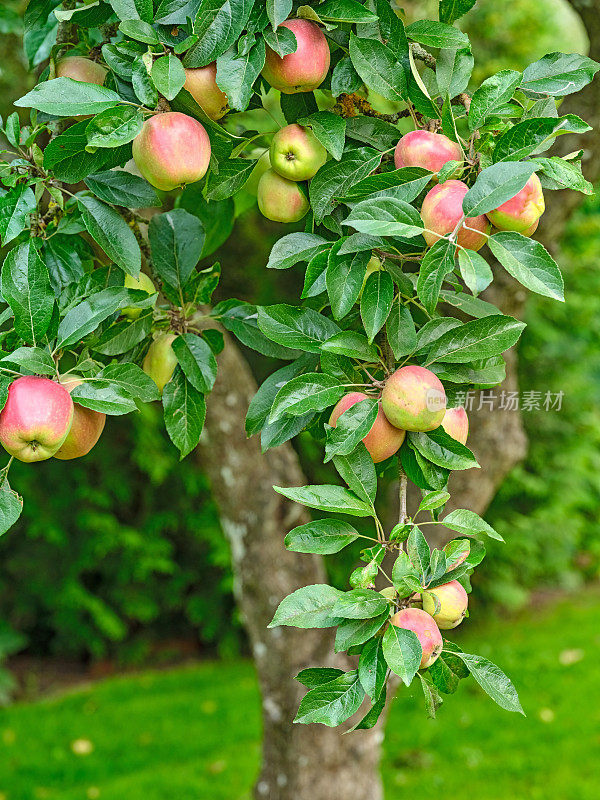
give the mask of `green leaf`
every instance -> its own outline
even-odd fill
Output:
[[[382,639],[378,637],[367,642],[361,653],[358,668],[359,679],[368,696],[374,702],[379,698],[385,685],[385,681],[387,673],[387,665],[383,654]]]
[[[407,202],[390,197],[380,197],[380,198],[364,200],[356,204],[346,219],[343,224],[352,227],[360,232],[376,236],[400,236],[406,238],[412,238],[423,234],[423,223],[417,210]]]
[[[390,669],[401,678],[405,685],[409,686],[419,668],[422,656],[422,650],[419,640],[414,632],[391,625],[385,631],[382,642],[383,655]]]
[[[336,626],[342,620],[333,615],[332,611],[338,599],[343,593],[328,584],[316,584],[303,587],[293,592],[282,600],[277,609],[273,618],[268,627],[288,626],[300,628],[324,628]]]
[[[439,239],[428,250],[420,266],[417,284],[417,295],[427,310],[431,313],[435,310],[445,276],[454,270],[456,244],[448,239]]]
[[[206,66],[229,49],[231,45],[238,40],[247,23],[254,4],[253,0],[203,0],[200,12],[196,18],[194,33],[198,35],[198,40],[185,55],[184,66],[188,68],[194,68]]]
[[[339,320],[346,316],[358,299],[362,288],[367,266],[370,256],[368,250],[339,256],[339,250],[342,240],[338,240],[329,252],[327,270],[325,278],[327,290],[334,318]]]
[[[448,115],[448,129],[447,134],[453,139],[457,138],[449,99],[465,91],[469,83],[474,65],[474,58],[470,46],[455,48],[444,48],[439,51],[436,61],[436,80],[440,94],[449,98],[445,110]]]
[[[386,612],[373,618],[357,619],[345,619],[337,628],[334,647],[336,653],[348,650],[351,647],[362,644],[373,637],[381,628],[383,624],[387,621],[389,614],[386,608]]]
[[[135,58],[131,66],[131,81],[135,94],[142,104],[150,108],[155,108],[158,102],[158,92],[148,72],[147,66],[142,54]]]
[[[54,376],[56,372],[56,366],[49,351],[36,347],[19,347],[8,355],[0,359],[0,365],[4,362],[15,365],[31,374],[48,375]]]
[[[542,58],[526,67],[520,86],[523,90],[540,94],[560,97],[577,92],[589,83],[600,68],[599,64],[588,57],[575,53],[566,54],[555,52],[546,55]]]
[[[402,304],[399,299],[393,304],[390,315],[387,320],[386,325],[387,338],[396,360],[415,351],[417,344],[417,336],[414,322],[408,307]]]
[[[470,535],[483,534],[487,535],[491,538],[500,541],[504,541],[502,537],[484,520],[474,512],[467,509],[456,509],[442,519],[445,526],[462,534]]]
[[[585,179],[582,173],[580,160],[573,161],[558,157],[553,157],[549,158],[535,158],[536,172],[541,174],[542,185],[546,188],[555,189],[569,189],[587,194],[593,194],[593,185]]]
[[[217,83],[219,87],[227,95],[229,107],[234,110],[241,111],[246,110],[250,102],[254,89],[254,84],[265,64],[266,51],[264,39],[259,39],[245,54],[238,54],[237,48],[233,46],[217,59]]]
[[[511,98],[519,85],[523,74],[513,70],[502,70],[483,81],[473,94],[468,114],[469,129],[473,131],[485,124],[486,119]]]
[[[158,6],[155,15],[155,21],[164,25],[181,24],[185,24],[187,18],[194,19],[201,5],[201,0],[159,0]]]
[[[138,399],[144,402],[151,402],[159,399],[160,395],[154,381],[139,367],[135,364],[131,363],[112,363],[102,369],[94,378],[108,381],[114,386],[118,386],[130,396]]]
[[[370,589],[354,589],[340,595],[333,609],[332,615],[346,619],[368,619],[379,616],[388,611],[388,602],[380,593]]]
[[[318,111],[307,117],[302,118],[298,120],[298,124],[310,127],[318,141],[327,149],[336,160],[340,160],[343,153],[345,142],[346,120],[336,114],[329,111]]]
[[[298,354],[297,350],[288,348],[276,343],[262,333],[257,324],[257,318],[258,312],[256,306],[234,299],[219,303],[214,307],[212,316],[220,320],[221,324],[229,331],[233,333],[243,344],[271,358],[286,359],[295,358]]]
[[[325,464],[335,455],[347,455],[352,452],[370,431],[377,417],[379,405],[376,399],[366,399],[356,403],[352,406],[339,417],[335,428],[328,430],[325,453]]]
[[[360,313],[364,328],[367,334],[369,343],[372,343],[375,337],[387,320],[391,311],[394,295],[394,284],[390,275],[381,269],[368,276],[363,291],[360,304]]]
[[[550,297],[557,300],[564,301],[564,284],[559,268],[554,260],[540,242],[523,236],[514,232],[502,231],[489,238],[488,243],[493,254],[509,273],[518,281],[527,288],[543,296]]]
[[[125,36],[140,42],[152,45],[159,45],[159,38],[155,30],[150,24],[139,19],[132,18],[123,20],[119,25],[119,29]]]
[[[297,41],[295,35],[290,29],[281,26],[275,30],[271,28],[265,28],[262,32],[266,45],[276,52],[282,58],[286,55],[296,52],[297,48]]]
[[[206,414],[206,404],[204,396],[186,380],[184,373],[178,365],[171,379],[164,388],[162,400],[164,413],[165,426],[170,438],[178,449],[182,459],[198,445]]]
[[[44,169],[51,171],[57,179],[69,183],[77,183],[83,180],[90,174],[117,166],[123,166],[131,157],[132,149],[130,143],[113,149],[98,148],[93,154],[85,150],[88,145],[86,132],[89,121],[84,120],[71,126],[66,131],[50,141],[44,151]]]
[[[582,134],[592,129],[576,115],[567,115],[557,119],[547,117],[528,119],[517,123],[502,134],[496,143],[492,156],[494,162],[511,161],[517,161],[531,154],[543,145],[549,142],[558,135],[572,132]]]
[[[427,433],[408,432],[408,438],[412,446],[426,459],[439,466],[449,470],[463,470],[478,467],[478,463],[470,450],[452,437],[441,427]]]
[[[429,568],[431,558],[431,554],[429,546],[423,534],[415,524],[412,529],[409,535],[406,543],[407,553],[413,565],[418,570],[421,581],[423,580],[426,573]]]
[[[481,656],[459,652],[455,652],[456,657],[463,661],[481,688],[503,709],[525,715],[518,697],[517,691],[511,681],[499,667]]]
[[[11,249],[5,259],[2,269],[2,296],[13,312],[15,332],[26,342],[35,345],[45,334],[51,322],[54,305],[54,293],[51,286],[47,267],[41,259],[34,245],[32,239]]]
[[[461,275],[470,291],[475,295],[479,293],[489,286],[493,279],[493,274],[491,269],[486,260],[478,253],[474,251],[465,249],[460,249],[458,255],[458,262]]]
[[[516,320],[512,317],[498,314],[473,320],[447,331],[434,342],[427,355],[426,366],[436,361],[455,363],[464,363],[499,355],[515,344],[526,324]]]
[[[57,346],[63,348],[74,344],[96,329],[100,323],[115,313],[121,308],[126,307],[133,292],[120,287],[109,287],[91,295],[77,305],[69,309],[59,325],[57,337]]]
[[[357,539],[359,535],[355,528],[346,522],[328,518],[316,520],[297,527],[290,531],[285,538],[285,546],[289,551],[305,553],[313,553],[322,555],[336,553]]]
[[[158,58],[153,64],[150,75],[154,84],[159,92],[168,100],[173,100],[183,87],[186,79],[185,71],[181,62],[176,56],[171,54]]]
[[[401,101],[406,98],[407,91],[406,76],[403,67],[392,50],[376,39],[359,38],[352,33],[350,34],[349,51],[350,57],[353,66],[368,88],[378,93],[388,100],[395,101]]]
[[[178,290],[182,290],[188,283],[201,257],[205,238],[203,223],[195,216],[183,209],[175,209],[165,213],[154,215],[151,220],[148,231],[154,268],[163,281]]]
[[[120,355],[127,352],[148,337],[151,331],[153,319],[153,311],[149,308],[133,321],[126,319],[119,321],[108,327],[92,345],[93,351],[110,356]]]
[[[271,374],[261,385],[250,402],[246,418],[246,432],[249,437],[264,428],[274,400],[278,392],[290,380],[300,374],[313,369],[317,363],[317,358],[309,354],[305,354]]]
[[[424,494],[418,508],[418,511],[427,510],[434,510],[444,505],[450,498],[450,493],[443,491],[435,491]]]
[[[256,165],[256,161],[245,158],[232,158],[219,162],[219,173],[211,172],[209,175],[208,186],[206,194],[207,200],[222,200],[232,196],[243,187]]]
[[[96,381],[92,383],[84,383],[76,387],[71,393],[72,399],[80,405],[97,412],[115,416],[127,414],[137,410],[137,405],[128,393],[118,385],[113,386],[109,381]]]
[[[30,216],[36,209],[37,205],[34,193],[30,187],[23,184],[18,184],[0,197],[0,239],[4,247],[29,226]]]
[[[0,486],[0,535],[4,534],[16,523],[20,516],[23,508],[23,500],[16,492],[12,490],[6,477]]]
[[[446,23],[450,25],[465,14],[472,9],[475,4],[476,0],[439,0],[439,16],[440,22]]]
[[[427,673],[423,674],[416,672],[420,680],[424,695],[427,715],[429,719],[435,719],[437,710],[443,702],[443,699],[438,689],[433,682],[431,678]]]
[[[382,154],[369,148],[363,148],[359,150],[352,150],[345,153],[339,162],[334,160],[325,163],[310,182],[309,191],[309,198],[316,221],[319,222],[332,211],[334,202],[338,198],[344,197],[351,186],[364,178],[377,168],[382,158]]]
[[[174,339],[171,346],[188,381],[197,391],[203,394],[209,393],[212,389],[217,375],[217,363],[214,355],[208,343],[198,335],[191,333],[184,333]]]
[[[88,142],[88,149],[103,148],[112,148],[129,143],[138,135],[142,128],[144,119],[141,109],[125,106],[118,106],[106,110],[94,117],[89,123],[86,129],[86,134]]]
[[[326,374],[313,372],[300,375],[292,379],[280,389],[273,403],[268,422],[275,422],[283,416],[300,416],[305,414],[309,411],[321,411],[336,403],[345,392],[345,388],[337,380]]]
[[[311,485],[303,487],[294,487],[286,488],[274,486],[275,491],[293,501],[308,507],[334,513],[341,513],[360,517],[371,516],[373,511],[372,507],[346,488],[335,485]]]
[[[318,8],[317,12],[320,19],[326,21],[332,21],[361,24],[362,23],[369,23],[377,21],[377,17],[356,0],[325,0]]]
[[[396,170],[374,174],[364,178],[348,188],[345,198],[352,199],[362,199],[371,195],[375,192],[389,192],[393,199],[410,203],[415,200],[431,179],[432,173],[425,169],[417,167],[404,167]],[[417,221],[417,216],[413,216],[416,225],[423,224]],[[404,211],[410,214],[406,208],[402,207]],[[394,207],[388,205],[387,208],[391,209]]]
[[[454,654],[454,650],[451,652],[444,650],[432,665],[428,668],[427,673],[436,687],[440,691],[446,694],[453,694],[458,688],[461,679],[468,677],[469,671],[463,662]],[[449,642],[445,642],[446,647]]]
[[[324,353],[331,353],[370,362],[379,360],[377,348],[373,345],[369,344],[365,335],[355,331],[342,331],[329,339],[321,345],[321,351]]]
[[[474,184],[463,199],[463,212],[468,216],[475,216],[486,213],[495,209],[516,195],[525,185],[535,170],[535,164],[531,162],[509,162],[505,161],[483,169],[479,174]]]
[[[365,503],[370,504],[372,514],[377,488],[377,478],[374,464],[364,444],[359,443],[352,453],[345,455],[339,454],[333,457],[334,465],[343,479],[353,492]]]
[[[318,353],[322,342],[326,341],[340,331],[336,323],[311,308],[300,308],[284,304],[258,307],[258,326],[265,336],[278,344],[308,352]]]
[[[295,676],[295,680],[299,681],[304,687],[311,688],[328,683],[343,674],[342,670],[334,668],[307,668],[302,670]]]
[[[422,577],[411,561],[407,553],[401,550],[398,555],[392,569],[392,581],[399,594],[400,598],[408,597],[416,591],[419,591],[422,585]]]
[[[294,720],[295,723],[320,723],[330,727],[335,727],[339,725],[355,713],[359,708],[364,698],[365,693],[358,679],[357,671],[353,671],[342,675],[328,683],[310,690],[301,701],[297,714]]]
[[[88,232],[110,258],[122,269],[127,273],[135,277],[139,275],[141,264],[141,253],[139,245],[133,232],[121,215],[112,208],[94,197],[86,196],[78,196],[77,201],[84,223]]]
[[[86,183],[89,189],[101,200],[107,203],[133,209],[159,206],[161,202],[155,190],[148,182],[141,178],[124,171],[116,170],[109,170],[87,176]]]
[[[151,22],[153,17],[153,5],[152,0],[109,0],[110,4],[120,20],[130,20],[141,19],[147,22]],[[178,0],[180,6],[182,4],[181,0]]]
[[[469,42],[467,35],[462,32],[459,29],[441,22],[426,20],[419,20],[406,27],[406,34],[408,38],[418,42],[425,46],[437,48],[457,48],[468,46]]]
[[[122,102],[118,94],[110,89],[97,85],[74,80],[70,78],[62,77],[38,84],[25,96],[14,102],[15,106],[35,109],[44,113],[56,116],[72,116],[97,114]]]
[[[276,241],[271,251],[267,267],[273,269],[286,269],[298,263],[311,261],[325,247],[329,247],[330,243],[318,234],[296,232],[285,235]]]

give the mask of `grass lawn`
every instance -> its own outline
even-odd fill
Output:
[[[473,625],[454,637],[465,647],[491,658],[508,672],[518,687],[527,718],[502,711],[469,680],[441,709],[437,721],[426,720],[417,690],[402,690],[393,705],[385,746],[384,774],[388,800],[465,794],[481,800],[594,800],[600,796],[600,594],[591,592],[586,598],[571,599],[506,622],[498,621],[479,627]],[[248,800],[259,760],[259,698],[253,669],[249,662],[214,663],[106,680],[90,689],[73,692],[61,698],[0,710],[0,800]]]

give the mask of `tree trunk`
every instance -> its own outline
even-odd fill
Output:
[[[288,530],[309,520],[306,510],[273,492],[272,485],[301,485],[306,482],[293,448],[288,444],[261,455],[258,436],[247,440],[243,427],[248,404],[257,387],[241,352],[229,339],[219,358],[219,376],[210,398],[206,423],[199,450],[203,468],[207,471],[220,512],[221,524],[231,544],[236,594],[250,639],[262,690],[263,738],[263,765],[254,791],[257,800],[327,800],[345,796],[357,800],[381,800],[383,793],[378,771],[382,735],[380,729],[343,736],[340,730],[318,725],[304,726],[291,724],[304,689],[293,678],[303,667],[332,665],[333,636],[329,631],[298,630],[286,627],[267,629],[280,599],[301,586],[327,581],[321,557],[287,552],[282,543]],[[338,658],[335,665],[348,666],[349,661]]]

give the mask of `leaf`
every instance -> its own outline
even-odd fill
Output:
[[[512,317],[498,314],[473,320],[449,330],[443,334],[434,342],[429,350],[426,361],[426,366],[436,361],[455,363],[463,363],[499,355],[515,344],[526,324],[516,320]]]
[[[15,365],[31,374],[46,375],[54,376],[56,372],[56,365],[53,360],[49,351],[36,347],[20,347],[0,359],[0,367],[3,362]]]
[[[358,619],[346,619],[338,625],[335,638],[334,649],[336,653],[348,650],[349,648],[362,644],[373,637],[381,628],[383,624],[387,621],[389,614],[386,608],[386,612],[378,616],[372,618]]]
[[[273,269],[286,269],[300,262],[309,262],[325,247],[331,246],[329,242],[317,234],[296,232],[285,235],[276,241],[271,251],[267,267]]]
[[[318,15],[321,20],[354,23],[358,24],[376,22],[377,17],[356,0],[326,0],[322,4],[318,6]]]
[[[101,379],[110,382],[113,386],[117,385],[130,396],[138,399],[144,402],[151,402],[159,399],[160,395],[154,382],[138,365],[131,363],[112,363],[102,369],[95,377],[95,379]]]
[[[481,656],[459,652],[455,652],[456,657],[464,662],[479,685],[499,706],[508,711],[516,712],[525,715],[518,697],[517,691],[511,681],[499,667]]]
[[[424,577],[429,567],[431,558],[431,554],[429,546],[423,534],[418,527],[414,524],[406,542],[407,553],[413,565],[419,572],[421,581],[424,581]]]
[[[87,145],[86,149],[105,148],[114,148],[131,142],[141,131],[144,121],[143,113],[140,109],[129,106],[120,106],[108,109],[94,117],[88,124],[86,129]]]
[[[155,21],[163,25],[180,24],[185,24],[187,18],[194,19],[201,5],[201,0],[159,0],[158,6],[155,15]]]
[[[318,141],[327,149],[336,160],[340,160],[343,153],[345,142],[346,120],[336,114],[329,111],[318,111],[307,117],[302,118],[297,121],[300,125],[310,127]]]
[[[314,412],[310,412],[302,417],[285,417],[274,423],[266,423],[261,432],[261,448],[264,453],[271,448],[277,447],[293,438],[305,428],[314,419]]]
[[[315,353],[320,352],[320,344],[341,331],[336,323],[311,308],[300,308],[284,304],[258,307],[258,327],[268,338],[277,343],[288,347]]]
[[[469,83],[474,65],[474,58],[470,46],[455,48],[444,48],[439,51],[436,61],[436,80],[440,94],[448,97],[448,103],[446,109],[449,130],[448,135],[453,139],[457,138],[449,100],[465,91]]]
[[[439,0],[439,17],[440,21],[451,25],[452,23],[472,9],[475,4],[476,0]]]
[[[223,200],[232,196],[243,187],[256,165],[256,160],[245,158],[232,158],[220,162],[218,173],[213,172],[209,173],[209,178],[206,196],[207,200]]]
[[[343,674],[342,670],[334,668],[307,668],[302,670],[293,678],[298,681],[305,687],[310,688],[328,683]]]
[[[305,553],[313,553],[322,555],[336,553],[357,539],[359,535],[355,528],[346,522],[333,519],[327,519],[316,520],[297,527],[290,531],[285,538],[285,546],[289,551]]]
[[[282,600],[277,609],[273,618],[268,627],[288,626],[300,628],[324,628],[336,626],[342,620],[331,613],[342,592],[327,584],[316,584],[303,587],[293,592]]]
[[[186,378],[197,391],[203,394],[209,393],[212,389],[217,375],[217,363],[214,355],[208,343],[198,335],[191,333],[184,333],[174,339],[171,346],[184,373]]]
[[[586,194],[593,194],[593,185],[588,181],[584,177],[581,170],[581,163],[578,161],[572,161],[558,157],[552,157],[550,158],[535,158],[536,171],[541,174],[542,185],[546,188],[555,189],[561,189],[566,188]]]
[[[449,470],[464,470],[479,466],[474,456],[468,448],[452,437],[441,427],[427,433],[421,433],[409,432],[408,438],[412,446],[426,459],[439,466]]]
[[[479,293],[489,286],[493,279],[493,274],[491,269],[486,260],[478,253],[474,251],[461,248],[458,253],[458,261],[461,275],[470,291],[475,295]],[[488,245],[490,241],[488,238]]]
[[[466,535],[484,534],[499,541],[504,541],[502,537],[484,520],[474,512],[467,509],[456,509],[446,516],[442,521],[445,526],[453,530]]]
[[[29,226],[31,214],[35,211],[37,206],[35,196],[31,188],[23,184],[18,184],[0,197],[0,239],[4,247]]]
[[[342,675],[328,683],[310,690],[301,701],[297,714],[294,720],[295,723],[320,723],[330,727],[336,727],[355,713],[359,708],[364,698],[365,693],[358,679],[357,671],[353,671]]]
[[[130,20],[141,19],[147,22],[151,22],[153,15],[153,7],[152,0],[109,0],[110,4],[120,20]],[[181,0],[179,0],[179,4],[181,5]]]
[[[358,498],[355,494],[344,487],[333,485],[311,485],[303,487],[294,487],[286,488],[274,486],[275,491],[293,501],[308,507],[334,513],[341,513],[360,517],[371,516],[373,511],[371,506]]]
[[[241,111],[246,110],[250,102],[254,89],[254,84],[265,64],[266,51],[264,39],[260,39],[243,55],[238,54],[236,46],[232,47],[217,59],[217,83],[219,87],[227,95],[229,107],[234,110]]]
[[[384,634],[382,642],[383,654],[388,665],[392,671],[400,677],[405,685],[409,686],[419,668],[422,656],[422,650],[419,640],[414,632],[390,624]]]
[[[358,673],[360,681],[367,694],[374,703],[381,694],[384,688],[387,671],[387,665],[383,654],[382,643],[382,639],[378,637],[368,641],[361,653],[358,668]]]
[[[13,312],[15,332],[26,342],[35,345],[44,335],[48,329],[52,317],[54,305],[54,297],[47,268],[41,259],[34,245],[32,239],[9,250],[2,268],[2,296]]]
[[[208,65],[227,50],[239,38],[247,23],[254,4],[252,0],[203,0],[201,10],[196,18],[194,33],[198,36],[198,40],[185,55],[184,66],[188,68],[196,68]]]
[[[434,311],[439,299],[441,289],[445,276],[454,270],[456,243],[446,239],[439,239],[428,250],[420,266],[416,289],[419,298],[430,313]]]
[[[132,147],[129,143],[113,149],[105,149],[101,148],[92,153],[85,151],[88,144],[86,132],[89,121],[84,120],[69,127],[66,131],[50,141],[44,151],[44,169],[51,171],[57,179],[72,184],[83,180],[90,174],[95,173],[101,170],[124,165],[131,157]]]
[[[118,385],[114,386],[108,381],[95,381],[91,383],[84,383],[76,387],[71,393],[72,399],[79,404],[94,411],[111,415],[124,415],[138,410],[136,404],[129,394]]]
[[[152,217],[148,231],[152,254],[152,263],[157,273],[163,281],[180,291],[187,285],[201,257],[205,238],[203,223],[195,216],[183,209],[174,209],[162,214],[157,214]]]
[[[426,710],[428,718],[435,719],[437,710],[443,702],[443,699],[437,688],[428,675],[417,672],[417,676],[419,677],[423,691],[425,699]]]
[[[340,416],[335,427],[327,433],[327,437],[325,453],[325,464],[335,455],[346,455],[352,452],[370,431],[377,417],[379,406],[378,401],[374,399],[365,399],[356,403]]]
[[[316,221],[320,222],[326,214],[331,212],[336,198],[344,197],[350,187],[364,178],[377,168],[383,154],[368,148],[346,152],[339,162],[334,160],[325,163],[310,182],[309,191],[309,198]]]
[[[559,268],[554,260],[540,242],[510,231],[502,231],[489,238],[488,244],[493,254],[504,267],[510,275],[527,288],[538,294],[558,300],[564,301],[564,284]]]
[[[590,83],[596,73],[600,68],[599,64],[588,57],[575,53],[566,54],[555,52],[546,55],[538,61],[528,65],[524,71],[520,86],[523,90],[540,94],[560,97],[580,91],[584,86]]]
[[[389,608],[387,600],[378,592],[371,589],[354,589],[340,595],[332,611],[333,616],[341,617],[347,619],[368,619],[379,616],[385,613]]]
[[[450,493],[443,491],[435,491],[424,494],[418,508],[418,511],[427,510],[434,510],[444,505],[450,498]]]
[[[134,320],[124,319],[108,327],[93,344],[92,348],[94,352],[112,356],[126,353],[149,336],[152,327],[153,317],[152,309],[149,309]]]
[[[262,429],[266,422],[276,395],[287,382],[298,375],[315,368],[318,359],[309,353],[298,358],[273,373],[263,382],[250,402],[246,417],[246,432],[249,437]]]
[[[293,378],[280,389],[274,400],[269,417],[269,422],[275,422],[283,416],[300,416],[305,414],[309,411],[321,411],[336,403],[345,392],[345,388],[337,380],[326,374],[313,372],[304,374]]]
[[[298,354],[297,350],[289,349],[274,342],[260,331],[257,324],[258,312],[257,307],[242,301],[233,299],[219,303],[214,307],[212,316],[220,320],[221,324],[229,331],[233,333],[243,344],[271,358],[288,359],[295,358]]]
[[[150,108],[155,108],[158,102],[158,92],[153,82],[150,77],[143,55],[139,55],[134,60],[131,66],[131,80],[133,89],[140,102]]]
[[[325,281],[333,315],[335,319],[341,319],[348,314],[358,299],[362,288],[370,255],[369,251],[363,251],[340,256],[338,251],[342,240],[338,240],[329,252]]]
[[[578,117],[574,115],[567,115],[558,119],[547,117],[528,119],[517,123],[502,134],[496,143],[492,156],[494,162],[515,161],[526,157],[558,135],[571,132],[581,134],[592,129]]]
[[[418,167],[404,167],[399,169],[375,174],[364,178],[348,188],[345,198],[352,199],[362,199],[369,196],[374,192],[388,192],[393,199],[410,203],[415,200],[431,179],[431,171]],[[417,225],[422,224],[417,219],[418,215],[412,217]],[[404,211],[411,213],[406,208],[402,207]],[[392,205],[387,207],[392,209]]]
[[[57,347],[64,348],[74,344],[96,329],[100,323],[127,305],[131,296],[130,290],[113,286],[92,294],[80,303],[69,309],[60,323],[57,335]]]
[[[375,39],[358,38],[354,33],[350,33],[349,52],[353,66],[368,88],[376,92],[388,100],[395,101],[401,101],[407,97],[407,91],[406,76],[402,65],[393,52],[381,42]]]
[[[347,356],[348,357],[370,362],[379,360],[379,355],[377,349],[374,345],[370,345],[365,335],[355,331],[342,331],[329,339],[321,345],[321,352]]]
[[[6,477],[0,486],[0,535],[4,534],[16,523],[20,516],[23,508],[23,500],[16,492],[12,490]]]
[[[387,320],[386,325],[387,338],[396,360],[415,351],[417,344],[417,336],[414,322],[408,307],[402,304],[399,298],[393,305],[390,315]]]
[[[392,569],[392,581],[399,594],[400,598],[408,597],[414,592],[420,590],[422,583],[422,577],[415,566],[410,559],[407,553],[401,550],[398,555]]]
[[[406,34],[408,38],[418,42],[423,45],[436,48],[456,48],[468,46],[469,42],[467,35],[462,32],[459,29],[441,22],[426,20],[420,20],[411,24],[406,27]]]
[[[417,210],[407,202],[390,197],[382,197],[374,199],[365,200],[356,204],[346,219],[343,224],[352,227],[360,232],[376,236],[400,236],[406,238],[412,238],[423,234],[423,223]]]
[[[122,101],[118,94],[110,89],[93,84],[74,80],[70,78],[62,77],[37,84],[34,89],[18,100],[13,103],[16,107],[32,108],[44,113],[56,116],[74,116],[96,114],[118,105]]]
[[[394,295],[394,284],[390,275],[381,269],[368,276],[362,294],[360,305],[360,312],[363,325],[368,337],[369,345],[373,342],[374,338],[384,325],[391,311]]]
[[[484,124],[488,116],[492,115],[497,109],[512,97],[522,78],[522,73],[512,70],[502,70],[483,81],[473,94],[468,114],[469,128],[472,132]]]
[[[88,232],[110,258],[123,270],[134,277],[139,275],[141,264],[141,253],[139,245],[132,230],[121,216],[112,208],[96,198],[88,196],[78,196],[77,201],[83,221]]]
[[[164,387],[162,400],[164,412],[165,426],[169,436],[179,451],[181,460],[194,449],[198,444],[203,427],[206,414],[206,404],[204,396],[187,381],[181,368],[177,367],[171,379]]]
[[[119,30],[127,37],[146,44],[155,45],[159,45],[159,39],[157,34],[153,27],[147,22],[134,18],[123,20],[119,25]]]
[[[364,444],[359,443],[352,453],[345,455],[339,454],[333,457],[334,465],[343,479],[354,493],[365,503],[369,504],[373,513],[373,505],[377,490],[377,478],[374,464]]]
[[[451,652],[444,650],[432,665],[428,668],[427,673],[438,690],[446,694],[453,694],[458,688],[461,679],[468,677],[469,671],[463,662],[455,655],[454,650]],[[448,647],[448,641],[444,644]]]
[[[85,180],[88,187],[99,199],[107,203],[133,209],[159,206],[161,202],[154,188],[145,180],[135,175],[119,170],[109,170],[87,176]]]
[[[517,194],[525,185],[535,170],[535,164],[531,162],[504,162],[482,169],[475,182],[463,199],[463,211],[466,216],[476,216],[494,210]]]

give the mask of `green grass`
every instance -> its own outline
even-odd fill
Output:
[[[388,800],[421,797],[470,795],[478,800],[595,800],[598,796],[598,765],[600,761],[600,629],[598,625],[599,595],[592,593],[576,602],[571,600],[506,621],[496,620],[483,627],[472,626],[454,637],[466,648],[490,657],[510,674],[519,690],[528,718],[501,711],[470,680],[444,704],[436,721],[426,720],[418,691],[402,689],[393,705],[385,746],[384,775]],[[87,690],[77,690],[58,699],[20,705],[0,711],[0,800],[199,800],[248,800],[259,761],[259,695],[250,662],[209,664],[107,680]],[[92,744],[89,754],[75,754],[72,744],[80,739]],[[579,651],[580,660],[564,665],[559,656],[567,650]]]

